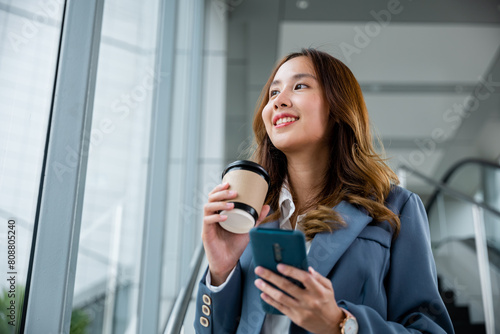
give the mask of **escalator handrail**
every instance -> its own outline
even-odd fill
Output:
[[[399,167],[417,176],[424,181],[429,184],[433,186],[440,191],[444,192],[451,196],[462,200],[477,206],[499,217],[500,217],[500,212],[499,210],[484,202],[480,202],[476,200],[472,197],[454,189],[450,187],[446,184],[441,181],[437,181],[429,177],[408,166],[403,164]],[[428,208],[426,208],[427,213],[429,214]]]
[[[465,165],[470,164],[475,164],[483,166],[491,167],[500,170],[500,164],[488,160],[477,158],[468,158],[459,161],[450,167],[442,178],[440,183],[446,185],[452,176],[461,168]],[[429,213],[436,200],[441,192],[441,188],[437,186],[427,202],[426,207],[426,211]],[[406,170],[408,166],[404,166]]]
[[[203,244],[200,243],[193,256],[190,267],[190,275],[185,286],[183,286],[176,299],[174,305],[167,322],[164,327],[162,333],[167,334],[179,334],[183,325],[185,317],[200,269],[205,254]]]

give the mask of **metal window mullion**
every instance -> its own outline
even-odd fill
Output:
[[[159,317],[162,286],[161,276],[163,268],[163,260],[165,228],[165,205],[167,201],[168,164],[169,128],[171,121],[172,85],[175,45],[176,17],[176,10],[177,0],[161,1],[160,24],[160,29],[158,41],[159,46],[158,59],[156,63],[156,74],[160,79],[155,88],[155,101],[152,113],[150,145],[149,162],[143,242],[141,268],[141,282],[139,296],[138,318],[137,333],[159,333]]]
[[[25,333],[69,333],[73,296],[87,164],[90,141],[90,134],[103,11],[103,0],[66,0],[59,57],[47,147],[41,190],[41,200],[38,214],[35,221],[36,233],[33,237],[33,256],[31,263],[28,300],[26,314]]]
[[[198,207],[196,190],[198,189],[199,167],[200,138],[201,128],[201,115],[203,92],[202,88],[203,72],[204,25],[205,11],[204,0],[192,0],[193,6],[193,28],[190,60],[189,91],[189,100],[187,122],[189,131],[186,131],[186,167],[184,175],[183,194],[182,208],[192,208],[195,212]],[[187,221],[182,225],[181,236],[181,241],[179,247],[180,268],[179,277],[183,283],[189,276],[189,268],[186,264],[190,263],[199,240],[199,235],[195,234],[197,221]],[[196,215],[183,214],[190,218],[196,217]]]

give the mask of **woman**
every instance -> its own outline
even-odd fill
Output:
[[[253,127],[257,146],[253,158],[270,173],[271,183],[268,195],[257,224],[263,227],[302,230],[306,236],[310,268],[307,272],[285,265],[277,266],[280,272],[301,282],[306,288],[302,289],[280,276],[253,264],[248,234],[233,234],[222,229],[217,223],[226,219],[219,211],[233,208],[232,204],[223,202],[237,196],[226,183],[213,188],[205,205],[202,237],[209,267],[199,286],[195,327],[198,333],[358,333],[453,333],[451,322],[438,292],[434,262],[431,254],[427,219],[420,199],[414,194],[397,186],[397,177],[374,151],[367,112],[359,85],[351,72],[343,63],[327,54],[313,49],[306,49],[287,56],[277,65],[261,93],[261,104],[256,111]],[[281,311],[285,316],[265,314],[260,304],[259,298]],[[268,284],[264,280],[285,291],[288,295]]]

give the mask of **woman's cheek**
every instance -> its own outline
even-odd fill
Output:
[[[270,109],[266,106],[263,110],[262,114],[261,115],[265,126],[267,129],[270,125],[271,121],[271,114]]]

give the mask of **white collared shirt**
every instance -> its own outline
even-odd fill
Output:
[[[295,207],[292,196],[285,181],[280,193],[279,203],[281,214],[279,220],[279,229],[292,230],[292,226],[290,220],[295,211]],[[286,316],[282,315],[267,314],[260,334],[288,333],[292,321]],[[221,291],[232,276],[234,268],[224,283],[219,286],[212,286],[210,272],[207,273],[206,278],[206,285],[211,291],[216,292]],[[297,216],[295,228],[297,230],[303,231],[303,228],[300,222],[304,218],[305,214]],[[306,250],[309,252],[311,241],[306,241]]]
[[[292,196],[286,184],[282,188],[280,194],[279,203],[281,214],[279,221],[279,229],[292,230],[292,227],[290,219],[295,211],[295,207]],[[266,314],[266,317],[261,332],[263,334],[288,333],[291,324],[291,320],[287,316],[283,315]],[[303,231],[303,227],[300,223],[305,214],[297,216],[295,228],[297,230]],[[309,251],[311,240],[306,243],[306,250]]]

